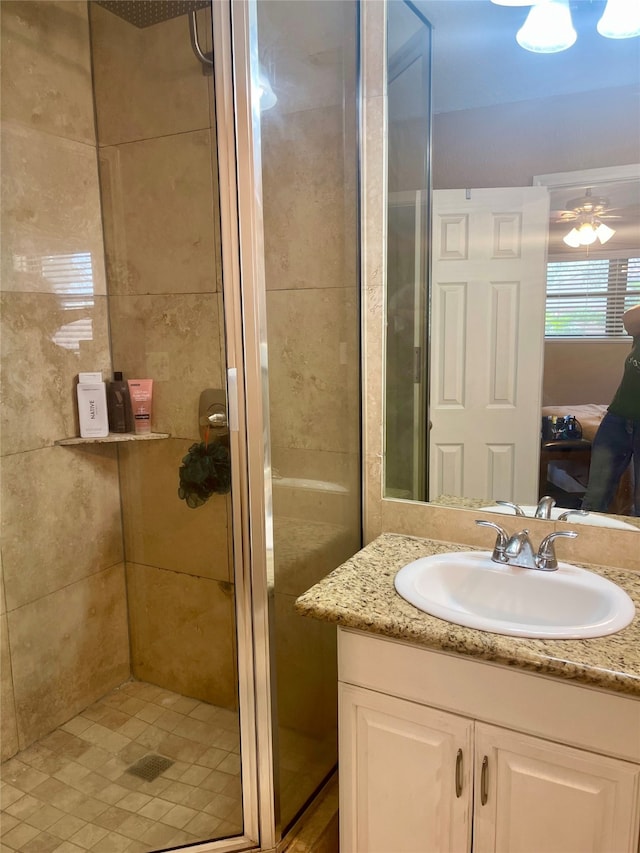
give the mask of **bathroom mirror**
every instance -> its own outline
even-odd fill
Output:
[[[385,426],[385,496],[475,509],[501,499],[535,505],[540,494],[551,493],[565,509],[579,507],[588,471],[588,442],[616,389],[632,339],[620,329],[621,310],[640,301],[640,171],[638,163],[639,38],[604,39],[595,28],[605,8],[604,0],[569,4],[578,38],[572,47],[559,53],[534,53],[520,48],[515,37],[530,12],[530,6],[505,6],[485,0],[391,0],[388,5],[388,129]],[[604,279],[600,327],[588,325],[560,326],[546,310],[547,277],[569,275],[573,284],[600,268]],[[578,200],[597,198],[605,226],[615,232],[604,244],[570,247],[562,241],[576,223]],[[541,449],[542,415],[584,418],[585,441],[569,459],[568,444]],[[483,266],[473,245],[475,222],[490,230],[479,240],[494,253],[494,267]],[[622,493],[609,512],[628,516],[631,503]]]

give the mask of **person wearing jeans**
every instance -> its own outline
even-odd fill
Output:
[[[583,510],[606,512],[616,491],[620,479],[631,461],[633,461],[632,473],[634,486],[634,502],[632,514],[640,517],[640,304],[626,311],[623,317],[624,328],[633,338],[632,349],[625,360],[623,376],[617,391],[598,429],[593,442],[588,485],[582,503]]]

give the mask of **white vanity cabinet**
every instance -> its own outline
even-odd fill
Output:
[[[640,701],[631,697],[600,691],[369,635],[339,629],[340,789],[341,853],[520,853],[637,853],[640,821]]]
[[[469,849],[471,834],[471,760],[474,724],[471,720],[366,689],[340,684],[340,790],[341,852],[399,853],[422,850],[461,853]]]

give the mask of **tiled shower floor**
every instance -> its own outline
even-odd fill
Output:
[[[99,853],[138,853],[239,834],[242,827],[238,714],[140,682],[128,682],[50,734],[2,765],[0,785],[2,849],[38,853],[79,853],[89,850]],[[149,755],[161,756],[174,762],[150,782],[127,771],[137,762]]]

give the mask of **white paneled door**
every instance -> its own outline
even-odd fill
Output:
[[[549,205],[546,187],[511,188],[433,191],[431,293],[430,420],[429,500],[443,495],[512,500],[522,504],[537,503],[546,281],[546,257]]]

